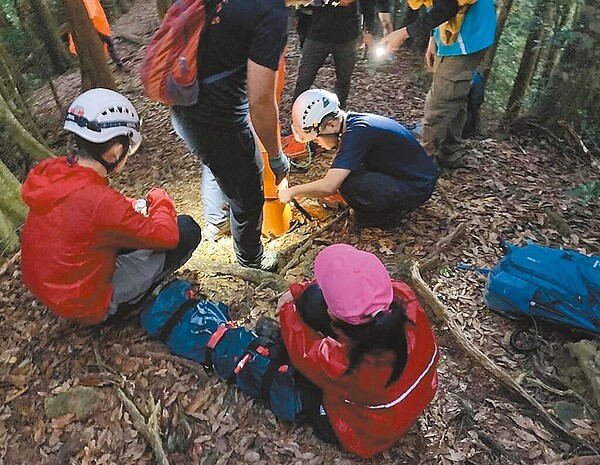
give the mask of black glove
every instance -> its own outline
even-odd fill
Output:
[[[289,160],[285,154],[281,151],[277,158],[268,157],[269,165],[275,176],[276,181],[276,185],[280,184],[290,171],[290,164]]]

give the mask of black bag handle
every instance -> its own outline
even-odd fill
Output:
[[[187,312],[191,308],[196,306],[201,300],[196,298],[191,298],[182,303],[172,315],[168,319],[165,324],[160,331],[158,335],[159,341],[160,339],[164,344],[170,336],[172,331],[176,325]]]

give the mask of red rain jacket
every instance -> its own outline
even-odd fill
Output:
[[[292,363],[301,373],[323,390],[323,403],[337,437],[346,449],[364,458],[372,456],[389,448],[408,432],[413,422],[431,401],[437,390],[438,381],[436,368],[439,356],[436,340],[427,317],[411,288],[406,283],[392,280],[395,299],[404,303],[408,318],[416,324],[407,323],[405,327],[408,345],[407,364],[399,379],[389,386],[384,387],[393,369],[394,354],[390,351],[379,351],[365,354],[359,366],[349,373],[345,373],[349,365],[348,355],[352,342],[339,331],[336,338],[324,337],[303,322],[296,309],[293,301],[286,302],[279,311],[282,335]],[[302,293],[309,283],[290,285],[294,300]]]
[[[165,191],[161,189],[152,189],[148,194],[148,218],[136,212],[133,206],[133,201],[108,186],[108,179],[99,175],[92,169],[76,164],[69,166],[64,156],[43,161],[32,169],[22,187],[22,197],[30,209],[23,231],[21,253],[22,280],[34,295],[55,314],[83,325],[93,325],[103,321],[112,296],[111,281],[115,267],[117,251],[127,248],[165,250],[176,247],[179,237],[175,207]]]

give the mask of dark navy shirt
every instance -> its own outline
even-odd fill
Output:
[[[347,6],[331,6],[330,4],[323,6],[311,8],[313,12],[310,26],[307,34],[307,38],[314,41],[327,44],[336,43],[338,44],[348,42],[357,39],[360,33],[360,19],[356,1]]]
[[[195,106],[177,108],[198,122],[225,127],[240,127],[247,124],[249,109],[247,93],[247,59],[273,70],[278,70],[279,60],[286,42],[288,13],[283,0],[226,0],[220,4],[221,8],[204,34],[199,51],[198,74],[201,80],[199,100]],[[232,73],[223,78],[209,83],[201,81],[209,80],[220,73]]]
[[[386,117],[367,113],[347,113],[346,128],[342,137],[340,149],[332,163],[332,168],[339,168],[354,171],[362,168],[386,174],[409,181],[423,182],[425,184],[435,182],[438,176],[438,169],[432,157],[428,155],[419,143],[405,127],[396,121]]]

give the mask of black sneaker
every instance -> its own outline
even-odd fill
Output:
[[[264,338],[270,341],[273,345],[281,343],[282,341],[281,331],[279,323],[275,319],[265,316],[261,316],[257,321],[255,328],[255,333],[259,336]]]

